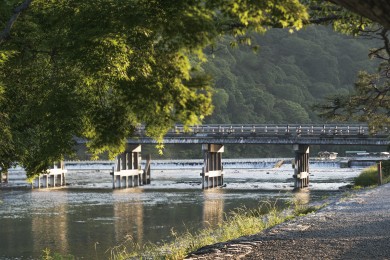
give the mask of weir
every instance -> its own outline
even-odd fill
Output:
[[[150,167],[150,155],[148,158],[147,165],[146,163],[145,171],[141,169],[141,145],[137,145],[130,147],[129,145],[124,153],[118,155],[116,159],[116,163],[111,173],[112,177],[113,189],[118,188],[126,188],[145,185],[150,183],[151,174]]]
[[[47,172],[43,174],[39,174],[33,181],[32,184],[32,188],[51,188],[65,186],[66,184],[66,176],[67,171],[64,167],[64,163],[65,162],[62,161],[55,163],[52,168],[47,170]]]
[[[224,146],[220,144],[203,144],[202,147],[204,158],[204,165],[202,168],[202,174],[201,172],[202,180],[202,189],[212,188],[220,186],[223,186],[223,173],[222,158],[222,154],[224,151]]]

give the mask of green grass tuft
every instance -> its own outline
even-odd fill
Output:
[[[365,169],[361,172],[359,176],[354,179],[354,186],[357,187],[357,186],[364,187],[373,186],[378,184],[378,174],[377,165],[373,165]],[[383,183],[389,183],[390,181],[390,161],[388,160],[386,161],[382,161],[382,177]]]
[[[47,248],[42,251],[43,255],[41,256],[41,260],[74,260],[75,258],[74,256],[70,255],[63,255],[56,253],[52,253],[50,249],[48,248]]]
[[[363,170],[359,175],[359,176],[354,179],[354,185],[356,186],[360,186],[365,187],[372,186],[377,184],[377,176],[378,174],[377,167],[378,166],[374,165]]]
[[[287,213],[277,208],[274,204],[266,203],[261,207],[257,209],[249,209],[243,208],[237,209],[226,216],[226,219],[216,227],[205,228],[195,233],[187,232],[180,235],[173,233],[174,239],[172,242],[163,244],[149,244],[140,246],[132,241],[131,239],[124,244],[116,247],[111,250],[111,259],[119,260],[132,258],[139,259],[183,259],[191,252],[205,246],[238,238],[242,236],[250,235],[258,233],[267,228],[269,228],[295,217],[313,212],[321,207],[308,207],[305,205],[300,205],[299,202],[292,202],[291,204],[294,208]],[[268,213],[264,214],[264,207],[267,208]]]

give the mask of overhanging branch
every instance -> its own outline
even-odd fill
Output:
[[[390,2],[387,0],[357,0],[353,1],[349,0],[326,0],[340,6],[344,7],[349,10],[365,17],[384,26],[385,28],[390,29],[390,16],[388,15],[390,12]]]
[[[0,32],[0,45],[9,38],[12,27],[18,18],[21,13],[28,8],[33,0],[25,0],[22,4],[15,8],[12,15],[6,24],[5,28]]]

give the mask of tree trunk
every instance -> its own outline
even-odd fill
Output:
[[[328,0],[328,1],[340,6],[344,7],[351,11],[363,16],[369,19],[382,25],[387,29],[390,29],[390,0]]]
[[[15,8],[11,17],[6,24],[5,28],[1,31],[0,32],[0,45],[9,37],[11,29],[13,25],[14,24],[21,13],[28,8],[33,0],[25,0],[25,1]]]

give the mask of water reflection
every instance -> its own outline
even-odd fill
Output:
[[[114,205],[114,225],[115,231],[116,241],[123,241],[127,239],[132,238],[136,243],[142,244],[143,240],[144,232],[144,207],[142,199],[143,195],[143,189],[127,189],[125,190],[115,190],[114,193],[115,194],[125,193],[132,196],[132,202],[116,202]]]
[[[294,201],[300,205],[305,205],[309,203],[310,201],[310,190],[308,189],[303,189],[295,192],[293,192],[294,200]]]
[[[45,198],[42,202],[42,198],[49,194],[49,191],[33,191],[31,194],[32,199],[41,203],[48,204],[46,205],[40,205],[46,209],[44,210],[37,207],[31,209],[31,230],[33,246],[33,250],[36,252],[42,252],[44,249],[49,247],[57,252],[65,253],[69,251],[68,236],[68,220],[67,218],[68,204],[55,204],[51,201],[45,200]],[[61,201],[66,201],[67,193],[65,192],[58,192],[55,198]]]
[[[63,189],[47,190],[0,190],[0,259],[39,259],[43,249],[48,248],[55,253],[74,255],[76,259],[109,259],[110,249],[124,242],[126,237],[131,236],[139,245],[149,242],[170,241],[172,230],[179,234],[189,231],[196,231],[203,227],[215,226],[222,222],[226,213],[238,208],[256,209],[263,200],[278,205],[294,199],[306,204],[312,198],[320,199],[325,195],[329,195],[329,189],[333,193],[341,185],[348,182],[360,172],[355,169],[322,169],[316,170],[314,178],[311,179],[314,189],[292,193],[274,191],[275,185],[286,185],[285,179],[290,175],[290,168],[282,173],[279,168],[278,174],[268,174],[264,171],[242,171],[238,174],[231,172],[227,188],[202,191],[191,184],[200,177],[198,171],[156,174],[153,185],[123,190],[112,190],[108,179],[95,187],[94,183],[102,173],[78,174],[81,180],[89,185],[76,185]]]
[[[203,215],[203,219],[204,227],[214,227],[221,223],[223,221],[224,215],[224,195],[225,191],[222,189],[213,189],[211,190],[205,190],[204,192]]]

